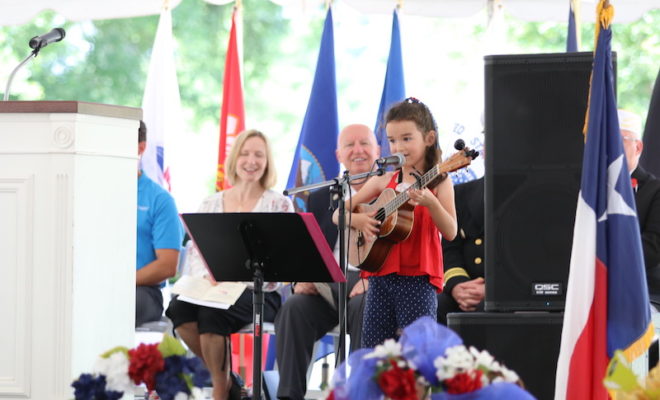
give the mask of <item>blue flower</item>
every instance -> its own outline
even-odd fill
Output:
[[[194,357],[185,359],[184,373],[188,374],[192,374],[192,382],[195,387],[202,387],[209,386],[210,379],[210,375],[207,369],[199,357]]]
[[[106,378],[103,374],[96,377],[90,374],[81,374],[78,380],[74,381],[71,386],[75,388],[74,395],[76,400],[118,400],[123,396],[123,392],[111,391],[106,391]]]
[[[183,376],[184,367],[186,363],[183,357],[175,355],[164,358],[164,370],[156,374],[155,390],[162,400],[173,400],[179,391],[190,395],[190,389]]]

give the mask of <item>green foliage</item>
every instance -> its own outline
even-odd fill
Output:
[[[129,349],[127,347],[123,346],[117,346],[105,352],[100,355],[101,358],[108,358],[113,354],[117,352],[121,352],[125,354],[127,358]]]
[[[186,350],[180,342],[176,339],[168,334],[164,334],[162,341],[158,345],[158,350],[162,353],[162,357],[165,358],[174,355],[185,356]]]
[[[157,16],[61,24],[61,18],[51,12],[44,12],[31,23],[18,27],[7,27],[0,29],[0,37],[7,38],[5,42],[11,49],[13,56],[18,59],[28,55],[27,41],[37,32],[47,31],[52,26],[63,26],[67,33],[67,39],[55,45],[42,49],[38,56],[26,68],[29,72],[28,83],[33,87],[37,87],[41,98],[51,100],[76,100],[133,106],[140,107],[148,60],[147,56],[150,52],[157,23]],[[11,99],[34,100],[33,93],[20,93],[15,86],[11,94]]]
[[[23,100],[78,100],[140,107],[149,61],[158,22],[158,16],[79,22],[67,22],[51,11],[41,13],[29,23],[21,26],[0,27],[0,69],[8,74],[28,53],[27,41],[37,33],[46,32],[54,26],[63,26],[67,32],[67,39],[43,50],[15,79],[11,98]],[[246,112],[251,128],[267,125],[273,141],[294,141],[299,131],[313,77],[324,15],[317,9],[312,18],[290,19],[282,15],[282,8],[272,2],[263,0],[243,0],[243,34],[244,40],[243,58]],[[221,6],[212,5],[201,0],[183,0],[172,12],[178,78],[182,103],[188,120],[186,124],[196,132],[205,125],[218,125],[225,57],[232,10],[231,5]],[[660,44],[657,28],[660,24],[660,9],[647,13],[641,20],[628,24],[617,24],[615,18],[613,48],[618,54],[618,90],[620,106],[645,115],[659,66]],[[523,52],[565,52],[566,24],[553,22],[533,23],[507,18],[508,39]],[[593,24],[583,24],[581,50],[593,50]],[[446,57],[454,59],[467,59],[463,50],[447,52]],[[359,108],[364,100],[345,97],[351,109]],[[473,36],[484,37],[484,25],[474,24]],[[342,77],[338,76],[339,94],[350,91]]]
[[[617,87],[619,107],[628,109],[641,115],[645,119],[654,83],[660,67],[660,39],[657,34],[660,23],[660,9],[656,9],[645,14],[640,20],[626,24],[616,24],[616,12],[612,29],[613,33],[612,50],[617,53]],[[531,53],[554,52],[565,52],[567,28],[566,24],[559,24],[551,22],[524,22],[509,17],[507,21],[509,39],[517,44],[525,51]],[[581,29],[582,37],[580,47],[581,51],[594,51],[594,24],[583,24]]]
[[[67,32],[67,39],[42,51],[26,68],[29,72],[28,85],[32,90],[17,90],[26,87],[15,84],[10,99],[23,100],[45,99],[52,100],[77,100],[140,107],[159,16],[154,16],[69,23],[61,24],[61,18],[52,12],[43,12],[30,23],[17,27],[0,27],[0,40],[4,45],[3,53],[5,62],[10,57],[18,61],[28,55],[27,41],[37,32],[42,32],[60,24]],[[201,0],[184,0],[172,12],[177,68],[182,104],[188,111],[190,126],[197,128],[204,123],[216,123],[219,118],[225,55],[231,21],[232,6],[214,6]],[[280,40],[288,34],[288,22],[281,15],[281,7],[264,0],[245,0],[244,5],[244,64],[245,98],[249,99],[252,91],[258,89],[259,83],[268,78],[270,65],[278,56]]]

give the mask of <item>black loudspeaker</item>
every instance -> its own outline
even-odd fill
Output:
[[[548,310],[563,310],[572,243],[574,221],[580,184],[584,142],[582,131],[585,119],[593,57],[591,53],[563,53],[559,54],[498,55],[485,57],[485,232],[486,236],[485,261],[486,290],[485,311]]]
[[[473,346],[479,350],[486,350],[498,361],[517,373],[523,382],[526,389],[539,400],[554,399],[554,390],[556,369],[560,346],[563,317],[563,312],[472,313],[448,313],[448,327],[460,335],[466,346]]]

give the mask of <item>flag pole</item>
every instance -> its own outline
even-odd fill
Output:
[[[613,19],[614,13],[614,7],[610,5],[609,0],[600,0],[596,7],[596,22],[594,32],[594,56],[595,56],[601,28],[607,29],[610,25]],[[590,79],[589,92],[583,132],[586,142],[586,138],[588,127],[589,115],[591,104],[591,87],[593,80],[593,70]]]
[[[578,50],[579,50],[581,43],[581,0],[571,0],[575,23],[576,38],[577,46]]]

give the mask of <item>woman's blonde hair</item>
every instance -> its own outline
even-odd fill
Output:
[[[226,167],[227,179],[231,185],[234,185],[238,182],[239,178],[237,174],[237,160],[244,144],[249,138],[258,137],[264,141],[266,149],[266,155],[267,161],[264,173],[260,180],[260,184],[266,189],[272,188],[276,182],[276,173],[271,149],[269,141],[263,133],[254,129],[250,129],[239,133],[234,143],[226,160]]]

